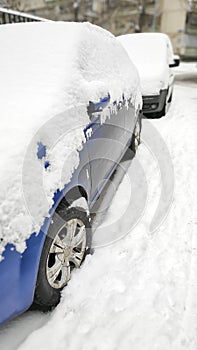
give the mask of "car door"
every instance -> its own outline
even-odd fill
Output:
[[[86,137],[90,166],[91,188],[91,201],[94,201],[106,183],[106,182],[121,156],[125,147],[125,114],[121,104],[114,102],[114,113],[107,106],[110,100],[110,96],[100,100],[99,104],[90,104],[91,108],[89,110],[90,122],[84,132]]]
[[[137,111],[135,107],[132,103],[131,100],[131,99],[127,101],[127,108],[125,108],[125,142],[128,143],[130,142],[133,132],[134,129],[136,124],[139,112],[139,107]]]

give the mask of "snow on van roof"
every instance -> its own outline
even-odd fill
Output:
[[[53,195],[57,189],[62,189],[71,179],[74,169],[79,165],[79,150],[85,141],[83,129],[89,122],[87,107],[90,101],[97,101],[110,94],[110,107],[112,108],[113,102],[121,100],[123,95],[127,98],[132,97],[133,104],[137,106],[141,105],[141,97],[138,74],[124,50],[115,37],[107,31],[88,23],[39,22],[32,23],[4,25],[0,26],[1,55],[0,60],[0,89],[1,101],[0,106],[1,118],[0,141],[0,160],[1,164],[0,181],[0,236],[1,240],[0,253],[7,242],[14,243],[19,251],[25,250],[25,239],[33,232],[38,232],[53,204]],[[43,160],[38,160],[37,153],[37,146],[39,142],[47,146],[46,153],[51,165],[46,171],[43,166]],[[43,181],[45,200],[40,196],[43,191]],[[66,163],[66,171],[61,172]],[[39,180],[42,173],[42,181]]]
[[[169,63],[173,63],[173,51],[171,43],[169,38],[166,34],[162,33],[138,33],[134,34],[130,34],[119,36],[118,39],[124,47],[134,63],[138,69],[140,76],[142,88],[142,94],[145,95],[158,94],[161,88],[167,88],[168,79]]]

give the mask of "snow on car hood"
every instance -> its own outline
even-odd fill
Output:
[[[126,50],[133,62],[136,66],[139,72],[141,83],[142,91],[142,95],[150,95],[159,94],[159,91],[168,87],[169,77],[169,63],[173,63],[173,52],[170,40],[169,40],[168,36],[162,33],[140,33],[138,34],[131,34],[119,36],[118,39]]]
[[[0,254],[8,242],[14,244],[21,253],[25,248],[25,241],[33,231],[38,233],[53,204],[53,197],[56,190],[61,189],[70,181],[74,170],[79,165],[79,152],[85,141],[83,129],[89,122],[87,108],[89,101],[97,101],[109,93],[111,106],[115,100],[121,100],[123,92],[125,97],[132,97],[133,103],[136,107],[141,106],[141,98],[138,73],[123,49],[114,36],[105,30],[87,23],[81,23],[42,22],[38,23],[13,24],[0,26],[1,55],[0,60],[0,106],[1,118],[0,141],[0,160],[1,164],[0,181]],[[46,147],[44,157],[38,158],[38,143]],[[46,170],[44,164],[46,160],[51,164]]]
[[[168,86],[169,78],[169,72],[168,67],[165,66],[167,65],[159,64],[155,65],[154,70],[152,65],[147,63],[148,64],[142,64],[138,63],[138,69],[140,77],[142,94],[143,96],[150,95],[158,95],[161,89],[166,89]]]

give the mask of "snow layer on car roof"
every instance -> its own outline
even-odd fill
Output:
[[[0,26],[1,55],[0,60],[0,89],[1,101],[0,106],[1,118],[0,141],[0,159],[1,163],[0,182],[0,236],[1,240],[0,253],[3,251],[5,244],[9,242],[15,244],[18,250],[22,252],[25,248],[25,239],[33,232],[38,232],[53,204],[53,196],[55,191],[64,187],[71,179],[74,169],[79,165],[79,150],[85,141],[83,130],[88,123],[87,107],[90,100],[96,101],[110,93],[110,107],[112,108],[113,102],[121,100],[123,93],[126,98],[131,97],[136,108],[141,105],[141,97],[138,74],[124,50],[113,35],[98,27],[85,23],[71,23],[51,22],[49,23],[34,23],[16,24]],[[38,145],[44,145],[46,156],[42,159],[37,159]],[[50,163],[50,167],[44,169],[45,160]]]
[[[140,77],[142,89],[142,94],[147,95],[158,94],[160,90],[167,88],[169,76],[169,63],[173,63],[173,51],[171,43],[169,38],[166,34],[160,33],[139,33],[135,34],[130,34],[119,36],[118,39],[124,47],[128,53],[133,62],[137,66]]]

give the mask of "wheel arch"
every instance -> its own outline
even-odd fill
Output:
[[[78,185],[73,187],[68,191],[66,193],[58,203],[56,206],[55,210],[57,210],[59,206],[60,207],[69,207],[73,202],[82,197],[85,198],[88,204],[88,194],[84,187],[80,185]]]

